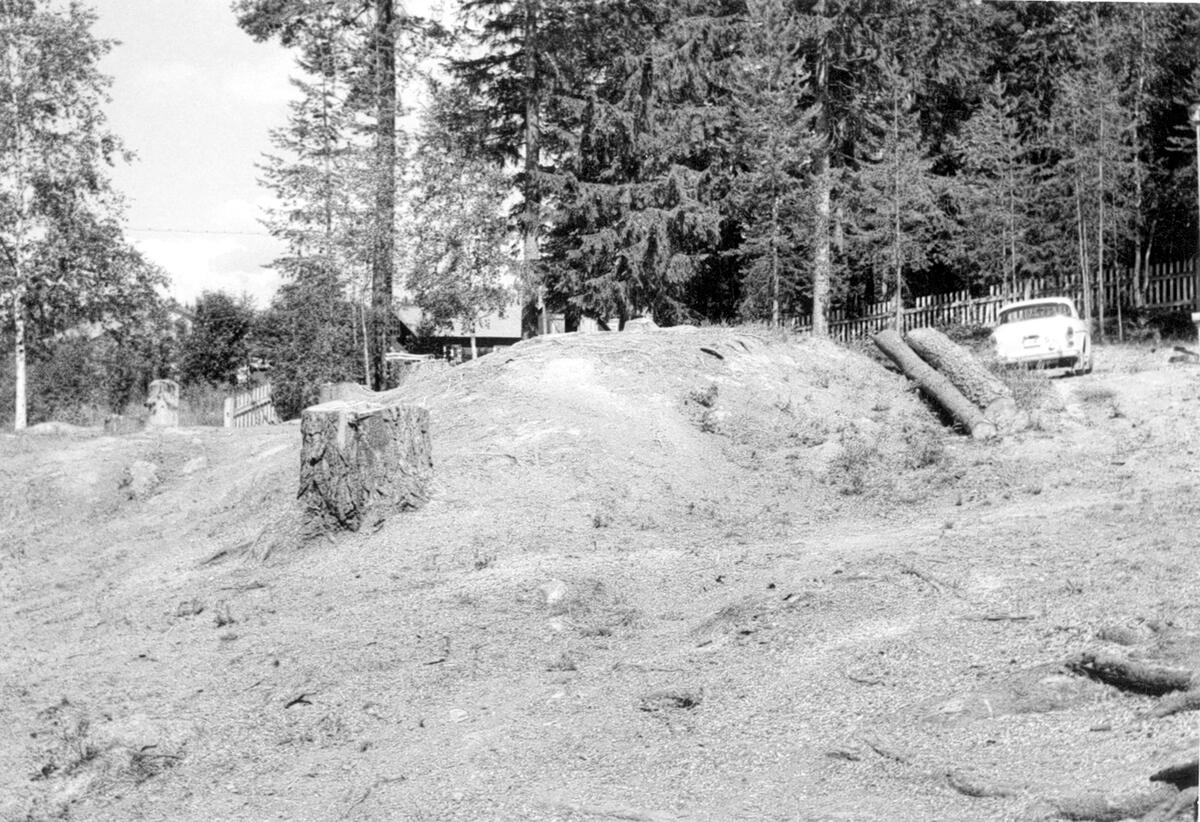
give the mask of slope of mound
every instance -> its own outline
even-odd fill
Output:
[[[721,667],[707,667],[777,616],[754,606],[766,591],[836,569],[835,545],[867,538],[815,523],[868,500],[886,503],[892,476],[908,487],[934,478],[944,432],[902,379],[860,355],[826,344],[743,330],[684,330],[535,339],[468,365],[408,382],[394,396],[430,407],[436,484],[428,506],[351,535],[311,541],[296,551],[264,551],[294,512],[300,432],[291,424],[255,431],[199,430],[51,440],[0,439],[6,471],[28,481],[0,526],[10,548],[0,559],[6,646],[4,720],[21,744],[0,748],[0,818],[156,818],[160,810],[177,819],[343,818],[555,818],[587,790],[572,765],[577,747],[648,776],[647,789],[660,789],[635,740],[678,710],[662,686],[707,687],[706,710],[717,725],[741,721]],[[496,799],[515,773],[540,774],[519,797]],[[856,631],[882,605],[838,617]],[[155,478],[141,490],[125,480],[136,469]],[[755,567],[774,556],[779,567]]]
[[[437,485],[426,508],[284,551],[274,532],[294,515],[300,432],[295,424],[239,431],[191,429],[122,436],[0,437],[0,716],[10,744],[0,745],[0,819],[580,820],[602,818],[693,820],[1102,818],[1078,810],[1103,805],[1106,819],[1179,749],[1194,751],[1194,714],[1148,716],[1163,703],[1077,676],[1061,662],[1082,652],[1125,653],[1195,670],[1197,609],[1177,584],[1196,575],[1189,537],[1197,515],[1194,454],[1200,375],[1186,369],[1101,358],[1094,376],[1043,386],[1062,401],[1046,425],[988,444],[946,433],[900,379],[860,354],[746,330],[697,329],[542,339],[401,387],[396,395],[431,408]]]
[[[506,499],[532,498],[555,504],[588,498],[605,507],[602,518],[632,515],[644,505],[686,508],[741,484],[769,484],[805,500],[808,510],[821,508],[819,500],[865,490],[938,460],[945,433],[903,379],[861,355],[820,340],[787,340],[781,335],[736,329],[682,327],[632,334],[567,335],[533,339],[448,373],[434,374],[404,386],[394,393],[431,408],[438,484],[449,495],[502,493]]]

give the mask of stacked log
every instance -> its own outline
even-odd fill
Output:
[[[916,328],[906,333],[907,343],[919,357],[943,375],[973,404],[982,410],[983,416],[1003,431],[1019,427],[1020,416],[1012,392],[1007,385],[992,373],[967,349],[955,343],[943,333],[934,328]]]
[[[996,436],[998,432],[997,426],[984,415],[954,384],[915,353],[896,330],[888,329],[874,335],[873,340],[878,347],[893,360],[906,376],[913,380],[976,439],[984,439]]]
[[[309,519],[328,529],[358,530],[364,523],[375,523],[391,514],[421,506],[428,498],[432,469],[428,410],[415,406],[364,399],[330,401],[304,410],[301,420],[302,445],[299,496]]]

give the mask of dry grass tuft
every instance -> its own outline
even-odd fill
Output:
[[[620,630],[637,627],[641,621],[641,611],[629,604],[624,596],[614,591],[602,581],[593,578],[570,584],[567,594],[551,606],[551,614],[566,617],[582,635],[590,637],[610,636]]]
[[[1088,405],[1093,405],[1100,406],[1115,402],[1117,395],[1114,389],[1107,386],[1097,385],[1084,385],[1076,388],[1074,393],[1081,403]]]
[[[1040,410],[1052,405],[1056,398],[1055,394],[1046,371],[1019,367],[999,367],[994,370],[1011,391],[1018,409],[1028,412]]]

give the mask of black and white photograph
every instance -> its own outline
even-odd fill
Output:
[[[1200,3],[1027,0],[0,0],[0,822],[1196,822],[1200,776]]]

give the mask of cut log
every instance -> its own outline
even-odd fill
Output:
[[[872,336],[875,344],[897,364],[904,374],[914,381],[974,437],[978,439],[993,437],[997,434],[997,426],[991,421],[945,377],[918,356],[904,341],[898,332],[893,329],[887,329]]]
[[[417,508],[427,500],[432,468],[428,410],[419,407],[362,400],[338,400],[310,407],[303,412],[301,422],[302,443],[299,496],[309,518],[330,529],[358,530],[368,519],[373,522],[399,511]]]
[[[1162,718],[1180,713],[1200,710],[1200,686],[1193,686],[1190,690],[1179,693],[1173,693],[1163,698],[1153,709],[1148,712],[1148,716],[1152,718]]]
[[[1151,662],[1141,662],[1106,653],[1080,653],[1067,661],[1066,666],[1071,671],[1085,675],[1127,692],[1155,695],[1162,695],[1177,691],[1187,691],[1193,683],[1193,672],[1187,669],[1175,668]]]
[[[1188,759],[1184,759],[1161,769],[1153,774],[1148,778],[1153,782],[1162,782],[1174,785],[1179,790],[1197,787],[1200,782],[1200,757],[1194,756]]]
[[[1010,430],[1016,427],[1019,415],[1012,392],[1007,385],[986,368],[969,350],[953,341],[943,333],[934,328],[915,328],[906,333],[906,339],[911,348],[925,361],[949,380],[969,400],[983,411],[984,416],[1003,430]]]

